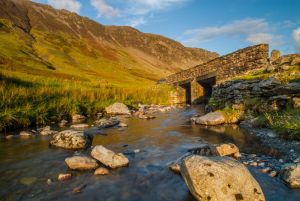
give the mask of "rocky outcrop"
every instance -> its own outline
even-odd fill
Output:
[[[289,101],[295,97],[300,97],[300,82],[294,82],[286,84],[283,84],[278,80],[274,78],[270,78],[265,80],[258,79],[252,80],[239,80],[229,81],[221,84],[214,87],[212,95],[213,99],[223,103],[240,104],[246,104],[251,100],[259,100],[262,102],[256,105],[260,108],[252,108],[254,109],[261,110],[261,112],[279,110],[285,107]]]
[[[69,149],[83,149],[91,145],[92,141],[92,136],[87,135],[82,131],[67,130],[60,132],[52,136],[52,138],[50,142],[51,145],[62,148]]]
[[[100,145],[98,145],[94,147],[91,153],[91,156],[100,162],[104,165],[111,168],[117,168],[127,166],[129,163],[129,161],[127,157],[126,157],[121,153],[115,153],[112,151]]]
[[[121,103],[115,103],[105,108],[105,110],[107,114],[116,115],[130,115],[131,113],[129,109],[125,104]]]
[[[292,188],[300,188],[300,164],[296,165],[294,165],[287,167],[284,171],[283,176],[283,180]]]
[[[198,201],[217,201],[221,200],[232,201],[242,200],[253,201],[264,201],[265,199],[264,195],[258,183],[253,177],[245,166],[241,163],[231,158],[227,157],[206,157],[194,155],[185,159],[181,166],[181,173],[190,191]]]
[[[72,156],[74,157],[69,157],[65,159],[65,161],[68,167],[73,170],[88,170],[95,169],[99,166],[98,165],[97,161],[89,157],[85,156]]]

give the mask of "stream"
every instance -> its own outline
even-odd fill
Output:
[[[198,106],[184,109],[178,109],[163,113],[154,114],[158,118],[151,120],[145,120],[134,117],[126,119],[122,122],[128,124],[128,128],[113,128],[99,131],[95,127],[86,131],[95,134],[93,145],[102,145],[116,152],[125,152],[140,149],[139,153],[127,155],[130,162],[128,167],[112,170],[110,175],[102,176],[94,176],[92,171],[70,171],[64,162],[65,158],[73,155],[75,151],[66,150],[49,147],[49,137],[37,136],[26,139],[18,138],[8,139],[0,138],[0,200],[76,200],[87,201],[91,200],[118,201],[195,201],[190,193],[182,178],[168,169],[168,164],[186,153],[188,149],[196,147],[203,143],[210,143],[214,144],[231,142],[237,145],[243,153],[268,154],[272,153],[281,156],[275,149],[263,146],[258,139],[250,135],[235,125],[222,126],[209,129],[197,125],[193,125],[188,121],[194,114],[203,114],[203,107]],[[251,172],[260,184],[268,201],[293,201],[300,200],[300,190],[293,190],[289,188],[278,178],[273,178],[264,173],[260,173],[257,169],[249,167]],[[72,179],[64,182],[56,181],[59,173],[72,172]],[[73,188],[86,183],[86,188],[80,193],[72,193]],[[53,181],[50,185],[46,184],[49,178]],[[79,151],[88,154],[90,150],[86,151]]]

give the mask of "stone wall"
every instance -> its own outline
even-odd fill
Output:
[[[215,73],[217,78],[217,82],[228,79],[234,76],[241,75],[249,71],[262,68],[266,68],[270,62],[268,60],[269,48],[267,44],[261,44],[259,45],[253,46],[242,49],[232,53],[212,60],[208,62],[175,74],[169,76],[164,79],[165,82],[171,84],[180,84],[180,82],[189,82],[196,78],[197,79],[201,79],[201,77],[211,73]]]

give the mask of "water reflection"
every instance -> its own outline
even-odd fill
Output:
[[[130,162],[129,167],[115,170],[110,175],[98,177],[94,176],[92,171],[86,172],[71,172],[75,176],[69,181],[61,183],[56,181],[57,175],[62,172],[69,171],[64,163],[65,158],[73,155],[74,151],[50,148],[47,137],[35,137],[28,139],[0,140],[0,200],[98,200],[155,201],[177,201],[190,201],[194,200],[180,176],[174,174],[168,170],[168,164],[182,155],[189,149],[198,146],[202,143],[217,143],[232,142],[236,144],[245,152],[258,153],[268,153],[270,149],[260,145],[258,140],[243,133],[241,129],[234,125],[215,127],[203,127],[191,124],[188,119],[198,113],[203,113],[202,107],[192,108],[180,111],[172,111],[168,113],[159,115],[153,120],[143,120],[135,118],[122,120],[130,127],[119,129],[114,128],[103,131],[92,128],[87,132],[95,134],[93,145],[101,144],[117,152],[125,152],[140,149],[140,153],[128,155]],[[290,190],[280,181],[253,171],[255,176],[261,184],[268,200],[300,200],[300,192]],[[74,194],[71,189],[82,184],[88,184],[81,194]],[[49,186],[46,182],[49,177],[55,182]],[[88,154],[90,150],[81,151]]]

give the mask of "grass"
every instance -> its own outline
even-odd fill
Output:
[[[65,118],[69,119],[72,115],[78,113],[90,116],[103,111],[105,107],[114,102],[122,102],[134,108],[138,103],[151,104],[169,104],[169,97],[170,87],[156,85],[155,81],[164,76],[168,73],[147,63],[140,63],[120,47],[103,46],[85,39],[74,38],[67,33],[61,32],[53,33],[31,29],[30,34],[21,31],[6,20],[0,19],[0,130],[27,127],[33,125],[44,125],[53,121],[57,122]]]
[[[1,74],[0,89],[0,130],[27,127],[31,125],[44,125],[53,121],[57,122],[63,119],[69,119],[72,115],[77,113],[92,116],[103,111],[105,107],[114,102],[122,102],[134,108],[138,103],[151,104],[169,104],[169,94],[170,88],[166,86],[156,85],[141,87],[120,87],[108,84],[106,85],[80,81],[66,81],[58,80],[42,77],[37,77],[26,75],[19,77],[15,74]]]
[[[289,110],[278,112],[268,113],[264,113],[264,117],[268,126],[274,130],[278,133],[284,138],[289,139],[295,139],[300,140],[300,109],[287,109]]]
[[[266,79],[270,77],[273,77],[277,79],[283,83],[287,83],[297,81],[299,82],[300,68],[299,64],[295,66],[291,66],[288,70],[279,70],[272,71],[270,72],[264,69],[251,72],[248,74],[236,77],[234,79],[248,80],[257,79]]]

